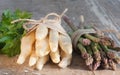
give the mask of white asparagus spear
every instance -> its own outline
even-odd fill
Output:
[[[40,40],[36,40],[35,48],[36,50],[36,55],[40,57],[42,57],[49,54],[50,50],[48,41],[48,37],[43,38],[45,39]]]
[[[70,65],[72,58],[72,54],[66,54],[65,52],[61,50],[61,60],[59,64],[58,65],[59,67],[64,68],[65,68],[69,65]]]
[[[36,67],[38,70],[42,70],[42,69],[44,65],[45,64],[46,64],[49,59],[49,55],[45,55],[47,56],[41,57],[39,58],[37,62]]]
[[[67,54],[72,54],[72,43],[70,37],[66,35],[60,34],[59,35],[59,44],[62,50]]]
[[[57,31],[52,29],[50,29],[49,36],[49,43],[51,51],[52,52],[56,52],[58,49],[58,43],[59,35]]]
[[[48,28],[44,25],[40,24],[42,25],[38,25],[38,27],[37,27],[35,36],[36,40],[41,40],[45,38],[48,34]]]
[[[33,49],[30,56],[29,62],[29,66],[31,66],[35,65],[38,59],[38,57],[35,52],[35,44],[31,47],[33,47]]]
[[[60,54],[58,49],[56,52],[50,52],[50,57],[54,64],[55,63],[59,63],[60,61]]]
[[[27,57],[28,56],[31,54],[33,43],[34,45],[35,39],[35,32],[34,31],[32,32],[28,35],[24,36],[23,37],[21,40],[21,52],[18,58],[17,63],[19,64],[23,64],[25,60]]]

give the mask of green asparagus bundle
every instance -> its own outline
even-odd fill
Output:
[[[116,68],[116,64],[119,64],[120,62],[120,57],[114,52],[112,50],[116,51],[120,51],[120,47],[116,47],[114,42],[115,41],[110,38],[104,35],[103,34],[101,31],[94,27],[82,27],[82,29],[77,29],[73,23],[74,22],[71,22],[69,18],[65,15],[64,14],[63,19],[71,28],[74,32],[73,33],[71,36],[71,37],[73,44],[74,50],[78,51],[77,52],[79,51],[81,56],[84,60],[86,64],[90,70],[97,70],[99,68],[108,69],[115,70]],[[83,18],[81,21],[83,20],[84,22]],[[83,23],[82,21],[81,25]]]

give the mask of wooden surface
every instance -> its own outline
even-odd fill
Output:
[[[78,28],[79,26],[79,17],[80,15],[84,15],[85,19],[85,25],[90,25],[94,23],[99,29],[103,30],[110,29],[115,31],[113,32],[106,32],[107,35],[112,38],[116,41],[116,44],[120,46],[120,38],[119,34],[120,30],[120,0],[0,0],[0,16],[2,12],[2,11],[9,8],[9,9],[14,10],[18,8],[19,9],[31,12],[32,14],[33,12],[33,18],[35,19],[39,19],[49,13],[54,12],[58,13],[59,14],[66,8],[68,8],[68,12],[65,14],[68,15]],[[72,63],[68,68],[62,69],[59,68],[54,64],[50,62],[46,64],[43,70],[41,71],[34,70],[33,68],[28,67],[27,62],[28,64],[27,60],[24,65],[18,65],[16,64],[17,56],[12,58],[2,55],[0,55],[0,75],[120,75],[120,68],[118,64],[117,68],[118,67],[116,71],[106,70],[98,70],[93,73],[93,72],[86,70],[88,69],[84,66],[84,62],[81,60],[80,55],[76,54],[73,54],[73,59]],[[69,27],[62,21],[62,24],[63,26],[68,32],[71,31]]]

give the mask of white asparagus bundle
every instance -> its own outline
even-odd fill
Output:
[[[39,70],[41,70],[46,62],[49,60],[49,55],[53,63],[58,64],[59,67],[64,68],[68,66],[69,65],[70,65],[72,57],[72,43],[70,38],[67,34],[63,27],[61,25],[61,16],[55,13],[51,13],[46,16],[47,17],[40,19],[42,20],[28,20],[28,19],[26,20],[31,22],[28,22],[32,24],[36,26],[32,26],[33,28],[28,29],[29,33],[28,31],[29,34],[23,37],[21,41],[21,52],[19,57],[17,61],[17,63],[21,64],[24,63],[25,60],[27,56],[30,56],[29,62],[29,66],[37,65],[36,66],[36,68]],[[50,16],[55,16],[55,19],[46,19]],[[24,26],[26,29],[28,28]]]

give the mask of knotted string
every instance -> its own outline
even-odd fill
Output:
[[[83,34],[96,33],[98,33],[93,29],[79,29],[73,33],[71,37],[73,45],[73,47],[76,51],[77,50],[76,47],[77,49],[77,44],[79,39]]]
[[[62,28],[61,23],[61,17],[66,13],[68,9],[65,9],[61,15],[59,15],[55,13],[51,13],[47,15],[43,18],[39,19],[41,20],[27,19],[18,19],[11,22],[11,23],[15,23],[21,21],[25,21],[27,22],[23,24],[23,28],[27,31],[26,35],[27,35],[33,31],[36,30],[36,27],[37,29],[38,25],[44,25],[49,28],[57,31],[65,35],[67,35],[66,31]],[[51,16],[54,16],[54,19],[47,19]]]

